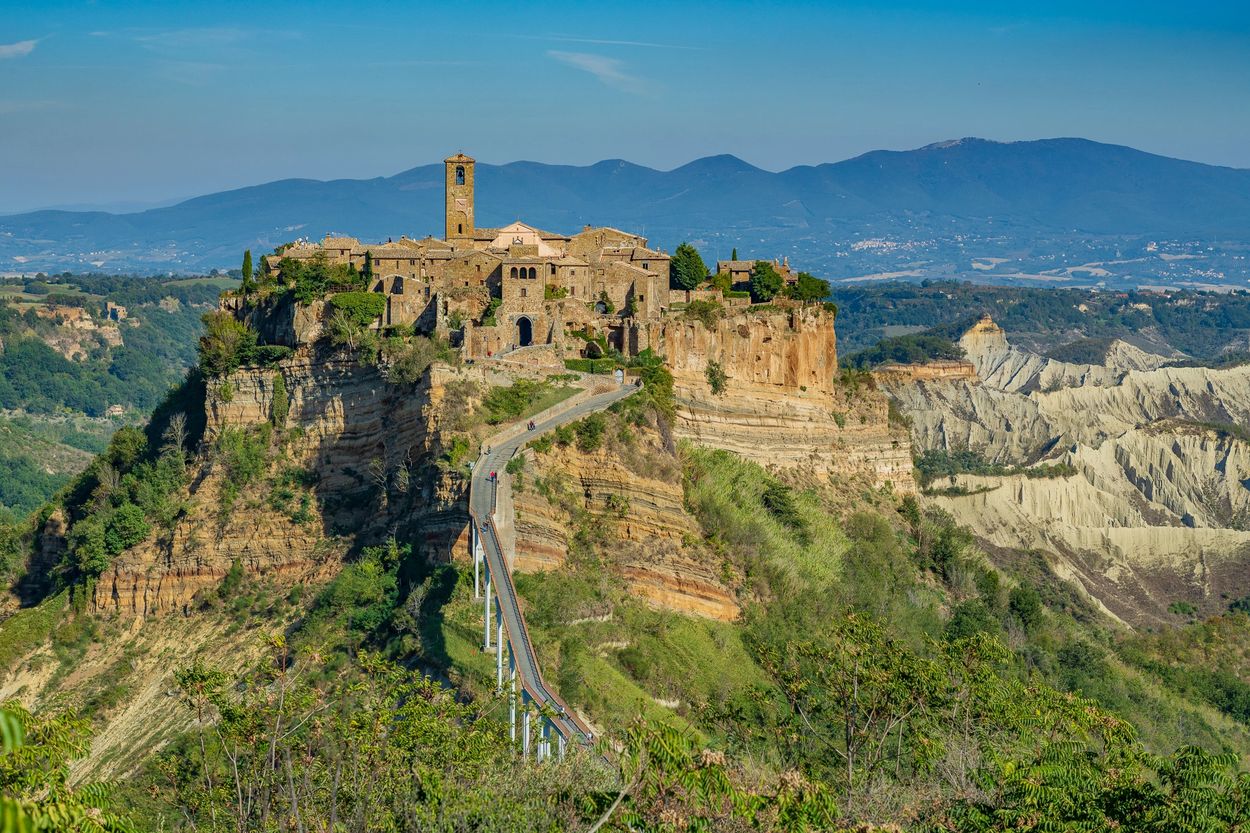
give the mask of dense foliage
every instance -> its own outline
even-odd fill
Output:
[[[706,278],[708,270],[698,251],[688,243],[684,242],[678,245],[670,261],[670,284],[672,288],[686,290],[694,289]]]
[[[772,263],[765,261],[757,261],[752,268],[749,283],[751,298],[754,303],[766,303],[781,293],[784,287],[784,280]]]
[[[964,357],[963,349],[948,339],[937,335],[919,334],[893,337],[881,339],[875,346],[844,357],[841,363],[845,366],[866,369],[889,363],[913,364],[942,359],[960,359]]]
[[[1186,290],[1165,294],[1145,290],[1113,291],[988,286],[964,282],[927,280],[921,283],[881,283],[837,286],[831,296],[843,312],[838,334],[843,351],[852,352],[873,345],[889,328],[910,327],[923,331],[940,326],[933,334],[955,339],[983,313],[988,313],[1010,334],[1032,334],[1052,348],[1073,342],[1072,333],[1080,333],[1078,340],[1120,338],[1132,341],[1150,339],[1201,359],[1214,359],[1231,346],[1242,344],[1250,326],[1250,292],[1221,293]]]

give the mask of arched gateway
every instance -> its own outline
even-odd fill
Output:
[[[533,326],[531,321],[527,316],[522,316],[517,319],[516,325],[517,327],[517,347],[523,347],[533,344]]]

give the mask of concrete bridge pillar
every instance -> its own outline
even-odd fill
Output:
[[[484,614],[484,651],[489,652],[491,648],[491,599],[492,582],[489,569],[485,569],[485,575]]]
[[[531,739],[531,714],[528,703],[528,697],[526,696],[523,703],[522,736],[522,752],[523,756],[528,757],[530,753]]]
[[[470,536],[471,556],[473,560],[474,576],[474,599],[480,598],[480,571],[483,560],[483,553],[480,533],[477,528],[476,523],[471,517],[470,524]]]
[[[517,732],[517,701],[516,680],[515,657],[510,654],[510,687],[509,700],[510,722],[510,741],[515,745]]]
[[[501,694],[503,690],[503,664],[504,642],[504,630],[502,612],[497,603],[496,615],[497,619],[496,640],[496,694]]]

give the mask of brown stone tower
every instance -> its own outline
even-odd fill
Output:
[[[455,243],[471,242],[474,236],[474,160],[461,152],[445,159],[445,181],[446,217],[445,240]]]

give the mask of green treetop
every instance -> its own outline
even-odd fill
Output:
[[[750,290],[752,301],[759,303],[770,301],[781,292],[784,282],[782,277],[777,271],[772,264],[766,261],[757,261],[753,266],[750,279]]]
[[[683,242],[677,248],[670,262],[670,281],[673,288],[687,290],[694,289],[707,275],[707,269],[701,257],[696,249],[688,243]]]

